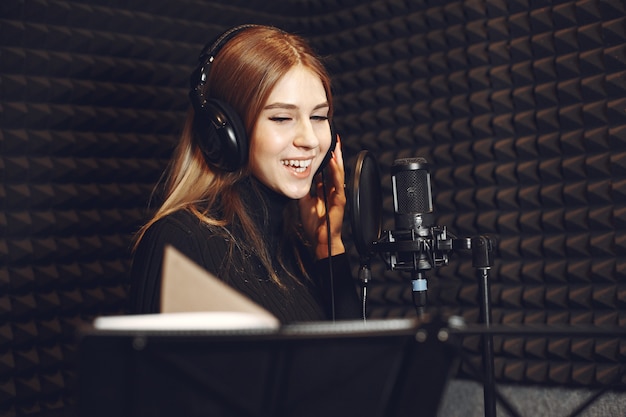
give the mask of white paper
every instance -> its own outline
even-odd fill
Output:
[[[230,312],[184,312],[182,313],[168,313],[122,316],[100,317],[95,319],[93,325],[96,329],[105,330],[136,331],[147,331],[151,330],[164,331],[222,330],[265,329],[277,329],[276,320],[268,319],[264,316],[255,316],[248,313]]]

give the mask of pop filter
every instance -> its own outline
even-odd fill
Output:
[[[362,149],[357,155],[356,162],[352,171],[353,175],[348,185],[348,193],[351,211],[351,225],[355,246],[362,260],[370,258],[373,253],[373,243],[380,238],[382,225],[382,196],[380,178],[377,160],[371,152]]]

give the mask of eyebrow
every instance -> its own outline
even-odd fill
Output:
[[[264,107],[264,110],[277,109],[289,109],[291,110],[296,109],[299,107],[296,105],[287,103],[283,103],[277,102],[279,103],[273,103],[268,105]],[[313,108],[313,110],[317,110],[323,108],[330,107],[327,101],[319,104]]]

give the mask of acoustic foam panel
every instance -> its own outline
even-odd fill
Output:
[[[606,1],[527,2],[523,1],[373,2],[343,10],[334,18],[320,17],[316,23],[320,45],[333,56],[336,86],[340,94],[337,109],[339,131],[344,133],[344,145],[353,155],[363,147],[376,153],[382,170],[386,230],[394,228],[389,169],[396,157],[424,156],[434,165],[435,208],[439,223],[460,236],[489,234],[498,238],[497,265],[491,270],[494,318],[497,323],[599,324],[624,325],[623,222],[623,207],[625,118],[623,94],[626,81],[624,50],[624,5]],[[514,338],[496,340],[496,370],[499,381],[584,385],[623,384],[624,341],[617,339],[555,340]],[[464,316],[470,322],[478,321],[478,286],[470,261],[456,256],[449,265],[431,272],[429,295],[433,307]],[[414,315],[408,279],[374,264],[370,303],[371,316]],[[480,340],[468,338],[464,343],[479,362]],[[354,30],[342,30],[335,21],[362,23]],[[338,37],[340,49],[332,43]]]
[[[88,1],[80,2],[37,0],[25,2],[10,0],[0,4],[0,97],[1,101],[0,132],[0,308],[0,415],[63,415],[72,408],[76,327],[99,315],[125,312],[132,235],[149,214],[148,199],[168,160],[187,109],[188,76],[200,50],[209,39],[241,19],[280,24],[282,17],[273,15],[278,4],[252,6],[246,2],[216,2]]]

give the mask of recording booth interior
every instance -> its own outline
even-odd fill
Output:
[[[383,230],[395,230],[391,175],[394,160],[423,157],[431,166],[435,224],[459,236],[493,235],[498,241],[489,275],[493,326],[626,327],[626,6],[619,0],[342,0],[232,1],[102,0],[0,1],[0,391],[0,415],[65,416],[74,406],[76,329],[98,317],[123,313],[126,300],[132,235],[149,214],[148,200],[171,154],[188,107],[188,78],[201,47],[218,33],[241,23],[271,24],[303,34],[328,61],[335,99],[335,127],[341,135],[346,166],[353,166],[359,152],[367,149],[376,156],[381,178]],[[618,333],[569,336],[521,333],[493,335],[494,381],[529,415],[565,415],[604,389],[603,409],[587,408],[588,416],[626,414],[624,370],[626,343]],[[480,324],[481,290],[469,257],[452,255],[446,265],[427,272],[428,307],[461,317],[469,324]],[[367,315],[370,320],[415,317],[410,275],[392,270],[376,255],[369,268]],[[450,385],[458,390],[443,398],[443,416],[481,416],[482,394],[464,391],[476,378],[473,368],[482,369],[482,337],[462,336],[463,360]],[[361,261],[354,242],[347,241],[356,278]],[[353,237],[348,220],[344,236]]]

